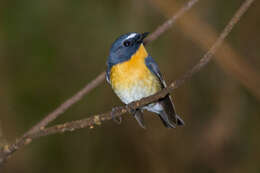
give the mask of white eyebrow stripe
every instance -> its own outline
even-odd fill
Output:
[[[133,33],[129,35],[126,39],[126,40],[134,37],[138,34],[135,33]]]

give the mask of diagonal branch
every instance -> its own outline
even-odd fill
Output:
[[[24,137],[35,132],[49,124],[49,123],[53,121],[59,116],[62,114],[69,108],[83,98],[84,94],[85,95],[104,81],[105,76],[105,72],[102,72],[93,80],[89,83],[82,89],[69,99],[63,103],[57,108],[52,112],[45,117],[38,123],[35,125],[27,132],[23,135]]]
[[[46,126],[51,122],[55,120],[56,118],[62,114],[69,108],[80,100],[81,100],[83,96],[90,92],[91,90],[95,88],[104,81],[105,77],[105,72],[102,72],[93,80],[89,83],[82,89],[79,91],[73,96],[63,103],[52,112],[44,117],[40,122],[35,125],[27,132],[23,135],[24,137],[30,134],[34,133],[40,129]],[[187,11],[197,2],[200,0],[190,0],[187,4],[182,7],[178,12],[169,19],[162,24],[162,25],[158,26],[158,28],[148,36],[146,40],[144,40],[144,43],[147,44],[156,39],[162,34],[166,31],[170,29],[170,28],[176,21],[179,18]]]
[[[0,164],[5,160],[7,156],[12,154],[14,152],[19,149],[22,143],[24,144],[29,142],[24,139],[30,138],[29,137],[29,136],[36,133],[42,129],[44,129],[49,123],[53,121],[62,114],[73,105],[79,101],[88,93],[99,85],[104,81],[105,77],[105,72],[102,72],[93,80],[89,83],[82,89],[79,91],[73,96],[59,106],[53,111],[49,114],[47,115],[39,122],[26,132],[25,131],[24,135],[20,138],[13,144],[0,150]],[[174,15],[157,28],[153,33],[151,33],[149,37],[145,40],[145,44],[147,44],[156,39],[162,34],[166,31],[170,29],[170,28],[175,22],[178,19],[187,11],[200,0],[189,0],[187,4],[186,4]]]
[[[181,8],[178,12],[169,19],[163,23],[164,24],[158,26],[155,31],[151,34],[144,40],[144,44],[147,44],[153,41],[159,37],[160,35],[166,31],[171,28],[171,26],[175,23],[178,18],[179,18],[186,12],[194,6],[192,5],[194,5],[200,0],[190,0],[186,5]]]
[[[135,109],[143,106],[153,102],[159,99],[164,97],[175,89],[181,86],[186,80],[190,78],[208,64],[217,50],[231,31],[235,25],[240,19],[254,1],[255,0],[245,0],[244,2],[226,26],[214,44],[195,66],[185,74],[180,79],[173,82],[166,88],[159,92],[154,95],[144,98],[140,100],[121,107],[114,111],[113,112],[114,116],[120,116],[125,113],[130,109]],[[27,136],[23,137],[18,141],[14,144],[10,146],[6,146],[4,150],[2,150],[2,159],[3,159],[10,155],[18,149],[30,143],[34,139],[42,136],[46,136],[51,134],[62,133],[68,131],[73,131],[77,129],[86,128],[92,128],[96,125],[100,125],[104,121],[111,119],[111,111],[109,112],[93,116],[89,118],[84,119],[65,123],[65,124],[56,125],[49,128],[42,128],[34,133],[32,133]],[[1,157],[1,152],[0,155]]]

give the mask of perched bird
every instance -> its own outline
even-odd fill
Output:
[[[113,42],[107,62],[106,79],[118,97],[126,104],[136,101],[154,94],[159,91],[166,87],[166,83],[163,79],[158,66],[154,60],[147,52],[144,46],[143,42],[144,38],[149,34],[147,33],[143,33],[141,34],[133,32],[122,35]],[[174,106],[170,94],[154,103],[152,103],[139,109],[131,111],[141,127],[145,128],[142,112],[144,109],[154,113],[158,114],[164,125],[168,128],[175,128],[176,125],[184,125],[184,121],[176,114]]]

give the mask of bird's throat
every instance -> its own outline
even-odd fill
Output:
[[[143,44],[141,44],[135,53],[131,56],[130,61],[143,60],[148,56],[148,54]]]

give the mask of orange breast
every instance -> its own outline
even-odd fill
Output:
[[[148,55],[143,45],[141,45],[135,54],[131,57],[129,61],[118,64],[113,66],[111,69],[110,75],[110,79],[112,87],[116,93],[125,103],[137,100],[155,93],[161,89],[161,87],[160,83],[155,75],[151,72],[150,71],[145,64],[145,59]],[[126,101],[123,100],[128,100]]]

